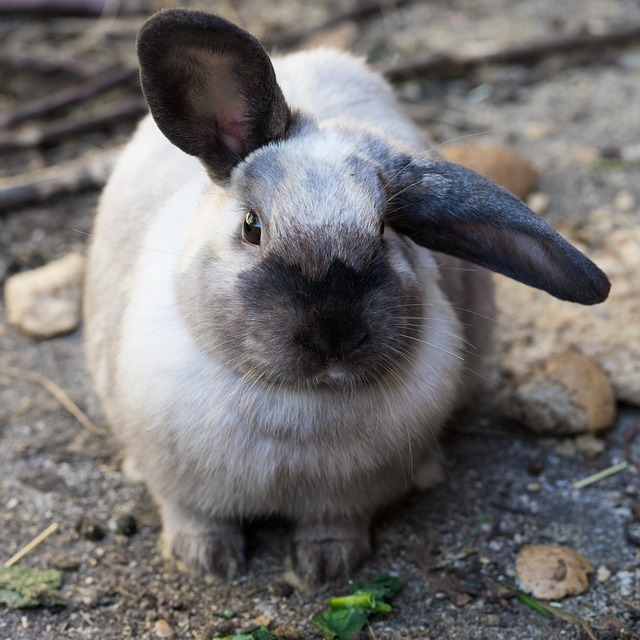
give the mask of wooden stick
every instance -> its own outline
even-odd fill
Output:
[[[531,65],[554,55],[581,51],[592,57],[599,57],[606,47],[624,46],[640,39],[640,25],[634,24],[603,34],[580,34],[562,38],[532,43],[527,45],[504,48],[477,55],[461,55],[450,53],[432,54],[422,59],[406,61],[388,69],[384,72],[387,79],[393,82],[401,81],[419,76],[428,76],[434,78],[445,78],[460,75],[474,68],[489,64],[512,64]]]
[[[330,18],[316,26],[299,32],[271,39],[267,37],[261,41],[266,48],[285,49],[293,47],[315,34],[332,28],[342,22],[351,21],[361,21],[376,15],[382,15],[386,12],[395,10],[414,2],[415,0],[363,0],[351,9],[333,14]]]
[[[9,567],[14,565],[27,555],[57,530],[59,527],[58,523],[53,523],[10,558],[10,559],[3,563],[3,567]]]
[[[11,210],[28,204],[45,201],[53,196],[77,191],[88,188],[98,188],[104,185],[122,148],[111,148],[104,151],[17,176],[5,177],[0,178],[0,212]]]
[[[0,0],[0,14],[31,14],[99,16],[109,11],[109,0]],[[126,2],[117,2],[116,15],[135,13],[135,7]]]
[[[146,104],[142,98],[136,99],[131,98],[94,113],[75,119],[67,119],[38,129],[33,125],[14,132],[0,132],[0,152],[4,152],[22,148],[51,145],[65,138],[101,128],[119,121],[141,116],[147,111]]]
[[[31,46],[29,51],[12,51],[5,54],[2,59],[2,63],[16,69],[34,73],[56,73],[63,72],[83,78],[96,78],[104,72],[104,65],[80,56],[71,56],[65,53],[44,46],[36,47]]]
[[[16,107],[0,117],[0,128],[13,126],[26,120],[46,116],[84,101],[119,85],[129,84],[136,80],[138,75],[137,69],[117,69],[100,75],[92,80],[77,86],[70,87],[58,92]]]

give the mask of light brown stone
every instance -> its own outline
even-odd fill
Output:
[[[507,390],[502,404],[504,413],[539,433],[576,434],[599,432],[612,426],[615,418],[616,406],[615,397],[609,380],[598,364],[580,353],[565,351],[534,362]]]
[[[445,160],[459,164],[479,173],[493,180],[508,190],[522,200],[534,190],[538,182],[538,173],[531,163],[520,154],[509,148],[495,145],[479,144],[452,144],[441,148],[440,153]]]
[[[567,596],[583,593],[589,586],[589,574],[593,573],[593,568],[587,559],[572,550],[565,547],[554,545],[528,545],[522,548],[516,559],[516,570],[523,590],[531,594],[535,597],[547,600],[557,600]]]
[[[6,280],[4,289],[6,316],[6,321],[17,327],[26,334],[38,337],[47,338],[75,330],[79,324],[81,316],[82,283],[84,274],[85,258],[77,253],[71,253],[63,258],[31,271],[15,274]]]

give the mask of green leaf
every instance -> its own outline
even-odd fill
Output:
[[[370,612],[365,609],[359,608],[348,608],[344,609],[335,609],[324,611],[312,618],[312,622],[317,629],[329,640],[348,640],[356,633],[360,631],[366,626]]]
[[[517,599],[531,608],[541,615],[548,618],[554,617],[534,599],[530,597],[525,594],[521,592],[517,594]]]
[[[247,630],[246,633],[249,634],[252,640],[277,640],[275,636],[269,632],[266,626],[263,625]]]
[[[212,640],[277,640],[276,636],[275,636],[269,632],[266,626],[261,625],[256,627],[251,628],[240,634],[231,636],[213,638]]]
[[[12,608],[22,608],[42,606],[49,607],[62,606],[66,604],[59,591],[62,581],[62,575],[60,571],[54,570],[42,570],[16,565],[8,567],[0,567],[0,603]]]
[[[397,578],[385,574],[381,574],[374,579],[369,581],[350,581],[347,588],[351,594],[371,593],[376,599],[386,602],[397,594],[400,590],[402,586],[402,582]]]

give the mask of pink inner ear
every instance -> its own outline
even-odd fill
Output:
[[[248,120],[244,114],[235,114],[235,115],[224,117],[219,117],[219,124],[222,138],[227,146],[240,156],[244,156],[247,149],[247,142]]]

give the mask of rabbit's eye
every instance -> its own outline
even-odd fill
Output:
[[[261,225],[260,220],[256,213],[250,210],[246,215],[243,224],[242,235],[243,239],[248,242],[256,245],[260,244],[261,236]]]
[[[379,232],[381,236],[384,234],[385,228],[385,224],[383,220],[380,224],[379,231]]]

